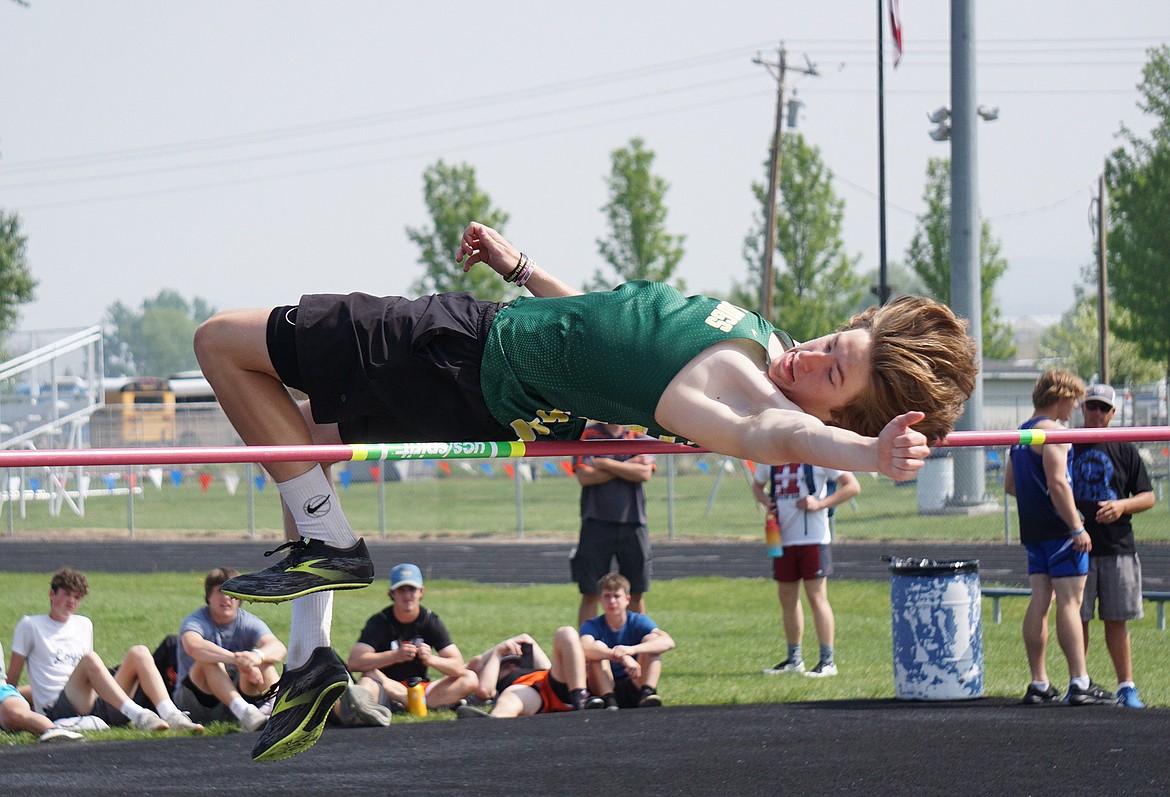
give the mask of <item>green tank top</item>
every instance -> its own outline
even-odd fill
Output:
[[[653,414],[666,387],[682,368],[707,347],[729,339],[750,339],[767,350],[769,336],[775,332],[787,349],[792,339],[759,316],[729,303],[704,296],[687,297],[663,282],[633,281],[610,291],[559,298],[518,298],[501,309],[492,323],[482,364],[481,384],[488,409],[496,420],[514,430],[521,441],[579,439],[588,419],[629,426],[657,437],[673,438],[671,432],[655,425]]]

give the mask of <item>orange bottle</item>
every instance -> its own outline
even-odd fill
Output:
[[[408,687],[408,695],[407,708],[410,714],[417,717],[426,717],[428,713],[425,695],[425,683],[420,680],[411,683]]]

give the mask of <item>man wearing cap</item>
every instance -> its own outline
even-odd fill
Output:
[[[1117,702],[1121,707],[1144,708],[1133,679],[1130,642],[1126,621],[1143,618],[1141,568],[1135,545],[1131,515],[1154,507],[1155,499],[1148,473],[1135,445],[1129,442],[1076,443],[1073,448],[1073,489],[1076,503],[1092,541],[1087,579],[1081,611],[1086,651],[1089,643],[1089,623],[1096,610],[1104,624],[1106,644],[1118,678]],[[1094,384],[1088,388],[1082,405],[1085,428],[1107,428],[1116,409],[1116,393],[1110,385]]]
[[[421,570],[416,564],[402,563],[391,570],[389,594],[392,604],[370,618],[350,652],[347,664],[349,670],[362,672],[358,687],[367,689],[381,705],[392,708],[406,705],[408,701],[408,684],[418,680],[424,682],[427,707],[439,707],[457,704],[478,687],[477,675],[467,668],[463,658],[438,615],[421,604],[424,588]],[[442,676],[432,681],[429,677],[429,669],[437,670]]]

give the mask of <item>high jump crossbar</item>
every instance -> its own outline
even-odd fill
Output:
[[[117,465],[160,465],[292,462],[336,462],[484,459],[604,455],[608,453],[639,454],[687,454],[710,453],[707,449],[659,440],[595,440],[586,441],[399,443],[328,445],[76,449],[56,449],[0,451],[0,468]],[[1170,441],[1170,426],[1085,429],[978,431],[955,431],[935,447],[943,448],[1107,442],[1147,442]]]

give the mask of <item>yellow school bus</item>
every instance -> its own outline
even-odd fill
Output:
[[[110,391],[106,397],[107,406],[112,412],[112,419],[118,441],[115,445],[128,446],[153,445],[172,445],[175,439],[176,397],[167,380],[156,377],[138,377],[129,380],[116,391]]]

